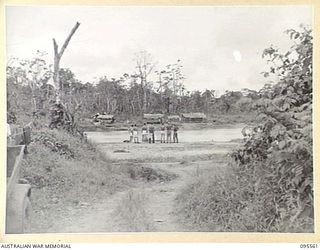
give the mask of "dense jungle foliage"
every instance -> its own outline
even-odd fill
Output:
[[[270,90],[269,95],[255,103],[260,115],[260,131],[255,133],[238,152],[233,155],[238,162],[239,181],[247,183],[248,191],[247,195],[260,203],[261,207],[253,213],[263,220],[260,224],[266,226],[262,230],[266,228],[276,231],[285,229],[294,231],[294,227],[305,225],[305,227],[312,225],[313,213],[313,166],[312,109],[312,71],[312,41],[311,30],[305,28],[301,31],[289,30],[286,32],[295,43],[287,53],[281,54],[275,47],[270,47],[263,52],[263,57],[267,58],[271,66],[269,72],[265,72],[266,78],[270,74],[276,74],[279,80]]]

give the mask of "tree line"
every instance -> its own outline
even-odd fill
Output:
[[[244,89],[240,91],[227,91],[218,97],[215,90],[195,91],[188,91],[184,84],[185,77],[182,70],[183,66],[181,60],[177,60],[175,63],[169,64],[163,69],[157,70],[150,54],[144,50],[135,55],[136,66],[132,73],[125,73],[118,78],[101,77],[96,83],[90,82],[82,83],[69,68],[59,68],[59,85],[61,101],[71,113],[79,117],[90,117],[96,113],[104,112],[124,117],[140,116],[144,113],[154,113],[175,114],[193,112],[203,112],[208,115],[249,113],[254,111],[252,104],[268,93],[271,85],[266,85],[259,91]],[[22,112],[30,117],[46,116],[50,109],[50,105],[55,102],[55,89],[51,83],[53,75],[53,66],[44,60],[46,53],[37,51],[36,57],[29,59],[14,58],[9,61],[7,67],[7,88],[8,110],[14,113]]]

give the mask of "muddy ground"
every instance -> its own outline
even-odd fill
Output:
[[[173,231],[194,231],[180,219],[176,211],[176,198],[183,188],[197,176],[213,169],[220,169],[226,162],[226,155],[234,148],[238,146],[240,142],[230,142],[228,132],[233,133],[233,139],[241,137],[239,126],[226,132],[226,137],[216,141],[212,140],[210,132],[207,137],[199,136],[197,142],[197,134],[182,137],[179,144],[155,142],[155,144],[143,143],[136,144],[123,142],[123,138],[128,134],[116,134],[108,132],[94,132],[88,133],[88,140],[97,146],[109,163],[118,168],[128,167],[131,176],[135,184],[129,189],[118,192],[113,195],[109,195],[93,203],[83,205],[75,209],[64,209],[64,216],[52,222],[45,232],[64,232],[69,233],[86,232],[119,232],[142,231],[168,232]],[[188,135],[185,130],[179,135]]]

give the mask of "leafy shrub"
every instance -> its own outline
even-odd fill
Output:
[[[258,130],[243,147],[233,154],[239,165],[237,171],[240,177],[240,181],[252,187],[250,195],[259,197],[263,203],[262,210],[259,215],[268,222],[268,229],[274,231],[288,231],[313,230],[313,166],[312,161],[313,157],[312,148],[312,41],[311,30],[301,26],[302,31],[288,30],[287,32],[295,43],[287,53],[281,54],[278,49],[271,47],[265,50],[263,54],[271,65],[269,72],[264,72],[264,76],[276,75],[279,80],[255,104],[260,114],[260,123]],[[297,220],[304,220],[304,226],[300,227]]]
[[[269,72],[263,72],[266,77],[276,75],[277,84],[265,86],[260,92],[260,98],[254,102],[254,106],[259,114],[259,125],[254,128],[254,132],[242,147],[230,154],[235,161],[231,162],[227,172],[199,178],[178,197],[180,211],[186,220],[193,224],[197,230],[220,231],[288,232],[314,232],[313,193],[312,112],[312,38],[310,29],[301,26],[301,31],[290,30],[286,31],[295,42],[288,53],[282,54],[274,46],[267,49],[262,53],[271,65]]]

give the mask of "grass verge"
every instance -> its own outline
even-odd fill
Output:
[[[270,194],[263,192],[270,183],[264,182],[262,176],[258,182],[253,182],[251,178],[246,176],[251,170],[247,168],[246,173],[241,173],[237,170],[237,166],[230,162],[226,161],[224,166],[213,166],[210,170],[203,173],[196,173],[194,181],[186,186],[177,197],[177,214],[186,224],[193,231],[228,232],[291,232],[295,233],[304,232],[313,233],[313,221],[310,217],[303,216],[296,218],[294,223],[286,217],[278,217],[276,212],[279,208],[276,203],[270,202],[269,198]],[[285,215],[289,211],[283,211]]]
[[[46,232],[54,222],[62,218],[66,217],[68,212],[80,207],[84,204],[94,203],[100,199],[126,188],[133,184],[128,173],[115,168],[106,161],[94,147],[78,138],[60,130],[42,129],[33,133],[33,141],[28,148],[29,153],[24,161],[21,176],[29,182],[32,186],[32,193],[31,200],[33,207],[34,213],[32,225],[34,232]]]

